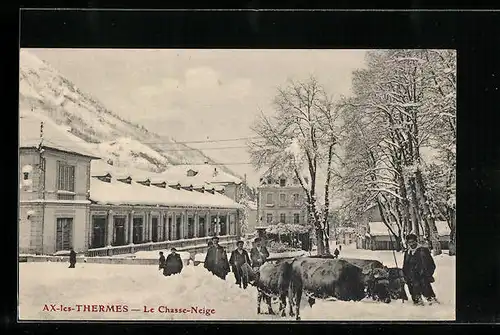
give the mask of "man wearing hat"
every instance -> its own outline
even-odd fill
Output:
[[[257,237],[254,241],[254,246],[251,250],[250,255],[252,263],[252,267],[254,268],[258,268],[266,261],[269,256],[269,253],[266,247],[262,245],[262,241],[261,238]]]
[[[250,260],[247,251],[243,249],[244,242],[240,240],[237,243],[237,248],[232,252],[230,257],[229,262],[232,267],[233,272],[236,280],[236,285],[239,285],[241,287],[243,281],[243,288],[246,289],[248,282],[248,276],[243,272],[242,265],[246,263],[250,266]]]
[[[165,276],[169,276],[175,274],[177,274],[181,272],[183,267],[183,263],[181,258],[179,254],[177,252],[176,248],[172,248],[170,253],[167,257],[166,259],[164,268],[163,273]]]
[[[224,280],[229,272],[230,272],[230,268],[226,253],[223,247],[219,245],[219,239],[216,235],[212,239],[213,245],[208,248],[207,254],[204,263],[204,267],[218,277]]]
[[[424,305],[422,298],[423,295],[430,304],[438,302],[431,285],[434,280],[433,275],[436,267],[430,251],[427,247],[418,244],[418,238],[415,234],[411,233],[406,236],[406,239],[408,247],[404,255],[403,268],[402,268],[405,279],[414,304],[419,305]]]

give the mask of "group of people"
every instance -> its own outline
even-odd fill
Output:
[[[244,244],[241,240],[237,242],[237,248],[233,251],[228,259],[225,249],[219,245],[219,238],[215,235],[210,242],[204,263],[205,268],[219,278],[226,280],[227,274],[232,271],[236,280],[236,284],[246,289],[248,285],[248,279],[242,267],[246,264],[256,271],[261,265],[265,263],[269,255],[267,248],[262,244],[262,240],[259,238],[254,239],[254,244],[249,253],[244,248]],[[413,302],[417,305],[423,305],[423,296],[429,303],[438,303],[436,296],[431,284],[434,282],[434,273],[436,266],[430,252],[429,248],[418,244],[418,237],[414,234],[409,234],[406,238],[408,247],[404,254],[404,258],[402,270],[406,282]],[[181,272],[183,267],[183,263],[175,248],[171,248],[171,252],[166,259],[161,251],[160,253],[159,268],[163,270],[163,275],[168,276]],[[334,250],[334,257],[338,259],[340,246]],[[70,267],[75,267],[73,263]]]
[[[241,240],[237,242],[237,248],[232,252],[228,260],[228,258],[224,248],[219,245],[219,240],[217,236],[214,236],[208,249],[204,263],[204,267],[209,271],[221,279],[225,280],[228,273],[232,270],[237,285],[246,289],[248,285],[248,277],[244,274],[246,273],[243,269],[244,264],[251,267],[255,270],[259,268],[266,261],[269,256],[269,253],[266,247],[262,245],[262,241],[259,237],[254,240],[254,245],[250,251],[250,255],[243,247],[245,243]]]
[[[170,276],[181,272],[183,268],[183,264],[182,260],[180,256],[177,252],[176,248],[172,248],[170,254],[165,258],[164,254],[160,250],[159,265],[159,270],[163,270],[163,274],[166,276]]]

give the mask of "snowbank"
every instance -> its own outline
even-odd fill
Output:
[[[21,320],[31,319],[56,320],[138,320],[142,319],[157,320],[180,320],[184,319],[199,320],[257,320],[290,321],[289,317],[283,318],[267,315],[256,315],[256,291],[253,287],[243,290],[235,286],[233,274],[229,274],[226,281],[222,281],[206,271],[202,266],[186,266],[181,274],[165,278],[155,265],[117,265],[78,263],[76,269],[68,269],[66,263],[19,263],[19,316]],[[323,301],[317,300],[313,308],[308,307],[304,298],[301,307],[302,320],[341,320],[346,321],[367,320],[455,320],[455,257],[441,255],[435,257],[436,267],[434,288],[441,305],[419,307],[397,301],[387,304],[366,300],[358,302]],[[111,313],[51,312],[43,311],[43,305],[52,303],[73,306],[80,304],[122,304],[128,306],[129,312]],[[340,257],[353,257],[378,259],[388,266],[394,266],[393,252],[343,249]],[[213,315],[189,313],[143,313],[144,305],[157,311],[158,305],[189,310],[194,306],[215,310]],[[402,253],[396,253],[397,261],[401,267]],[[272,306],[277,310],[277,303]]]
[[[162,320],[180,320],[185,319],[208,320],[236,320],[255,319],[256,293],[254,289],[243,290],[233,284],[233,277],[224,282],[201,267],[186,266],[180,275],[166,277],[154,266],[84,264],[74,269],[67,269],[67,264],[45,263],[21,263],[20,268],[20,300],[19,309],[20,319],[69,320],[89,320],[102,319],[135,320],[139,319]],[[69,306],[88,304],[122,304],[128,306],[129,312],[119,313],[43,312],[43,306],[49,302]],[[158,313],[158,306],[165,306],[171,309],[177,308],[190,310],[194,307],[213,309],[214,315],[187,313]],[[143,313],[144,305],[154,309],[156,313]],[[130,309],[139,309],[136,313]]]
[[[139,251],[134,254],[134,258],[143,259],[158,259],[159,257],[159,251],[163,251],[165,257],[167,257],[169,253],[170,255],[170,250],[159,250],[155,251]],[[188,252],[180,251],[176,252],[179,254],[182,260],[187,260],[191,259],[191,254]]]

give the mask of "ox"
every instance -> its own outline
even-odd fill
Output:
[[[373,300],[377,300],[389,303],[391,302],[391,295],[388,287],[390,286],[389,277],[389,271],[387,267],[383,265],[380,261],[350,258],[341,258],[344,260],[362,269],[363,278],[366,290],[366,297],[372,297]]]
[[[391,298],[396,300],[401,299],[403,302],[409,300],[404,287],[406,283],[403,272],[401,268],[393,267],[395,268],[388,268],[389,286],[389,292]]]
[[[289,302],[295,306],[295,311],[296,319],[300,321],[300,316],[299,312],[302,293],[309,297],[309,303],[312,308],[316,298],[326,299],[332,297],[340,300],[347,301],[351,300],[358,301],[362,300],[365,296],[364,290],[365,288],[362,269],[344,260],[336,259],[313,258],[307,257],[297,257],[290,263],[285,264],[285,268],[288,266],[291,271],[291,278],[289,292]]]
[[[268,314],[275,314],[272,308],[271,303],[272,298],[278,298],[280,302],[280,306],[279,308],[281,316],[286,316],[286,300],[288,295],[291,273],[291,260],[281,260],[274,263],[270,262],[265,263],[256,271],[252,270],[249,266],[242,267],[243,271],[247,272],[248,274],[249,283],[257,288],[258,295],[257,300],[257,313],[260,314],[261,310],[260,306],[263,298],[268,306]],[[289,311],[290,316],[294,316],[293,311],[291,303]]]

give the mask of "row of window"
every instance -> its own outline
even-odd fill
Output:
[[[274,204],[274,200],[273,193],[267,193],[266,200],[266,204]],[[280,195],[279,193],[279,202],[282,204],[284,204],[287,200],[286,194],[285,193],[281,193]],[[300,200],[300,195],[297,193],[296,193],[292,195],[293,201],[294,203],[298,203]]]
[[[271,177],[267,177],[267,179],[261,179],[261,182],[266,183],[270,185],[274,184],[278,184],[282,187],[285,187],[287,184],[287,179],[285,178],[280,178],[280,179],[276,181],[272,178]],[[299,180],[295,177],[293,177],[292,180],[293,185],[297,185],[299,184]],[[304,180],[307,184],[308,182],[308,178],[304,176]]]
[[[56,240],[55,251],[68,250],[72,247],[73,241],[73,218],[56,218]],[[151,238],[154,243],[160,240],[170,240],[182,238],[181,233],[181,218],[178,217],[174,226],[172,223],[172,218],[169,218],[168,223],[163,231],[163,237],[159,233],[159,223],[157,217],[152,217],[152,234]],[[102,247],[106,246],[107,232],[107,218],[103,217],[93,217],[91,248]],[[115,217],[113,224],[114,234],[113,245],[124,245],[127,238],[125,234],[126,217]],[[133,229],[132,236],[134,244],[144,242],[143,227],[143,222],[142,218],[133,218]],[[193,238],[195,234],[194,218],[189,218],[187,224],[187,231],[185,231],[185,238]],[[197,237],[203,237],[206,235],[205,222],[205,218],[200,217],[198,226]],[[220,227],[219,235],[228,235],[230,228],[225,222],[221,222]],[[212,233],[212,227],[209,226],[208,233]],[[173,235],[175,229],[175,239]]]
[[[267,213],[266,217],[266,221],[268,224],[272,224],[274,221],[274,215],[271,213]],[[296,213],[294,214],[293,215],[293,223],[295,224],[299,224],[300,222],[300,214]],[[281,213],[279,216],[279,222],[282,223],[286,223],[286,215],[285,213]]]

